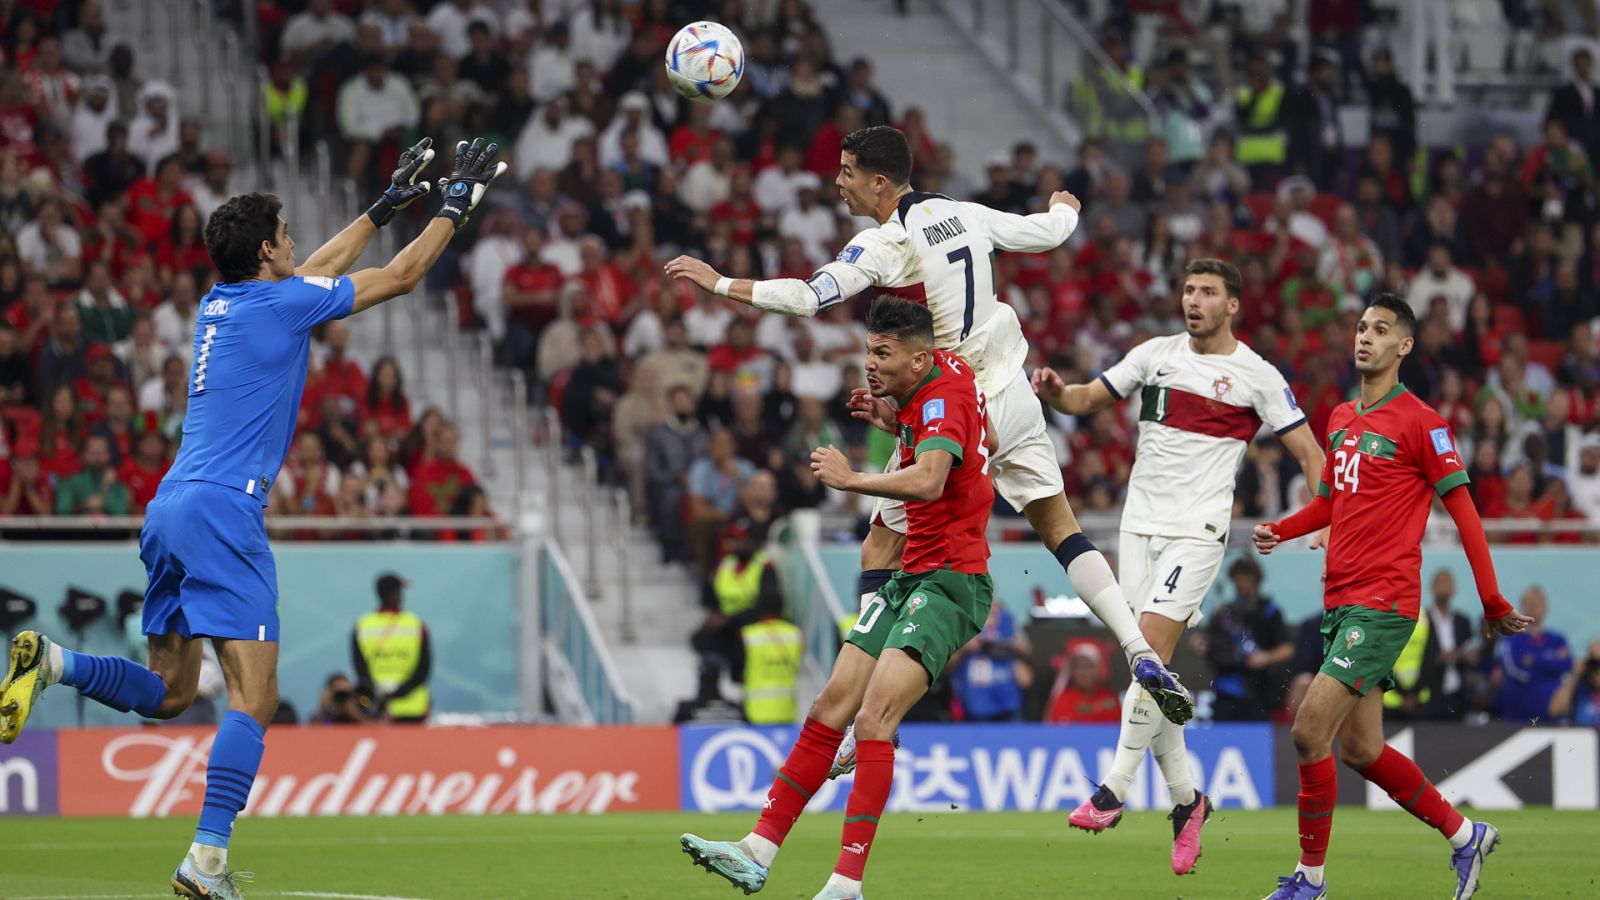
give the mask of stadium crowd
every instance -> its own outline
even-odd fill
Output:
[[[498,136],[513,168],[428,280],[467,326],[489,332],[501,363],[527,371],[537,401],[559,410],[567,449],[593,448],[607,477],[629,486],[666,559],[687,562],[711,585],[730,525],[756,539],[787,510],[816,507],[861,519],[867,506],[819,486],[804,461],[810,447],[833,442],[866,467],[883,463],[893,442],[847,416],[842,398],[858,384],[864,303],[840,304],[816,321],[761,317],[661,278],[660,264],[680,252],[703,256],[730,277],[806,277],[867,224],[842,213],[831,188],[842,136],[865,125],[894,124],[911,138],[917,187],[1017,212],[1040,211],[1053,190],[1070,189],[1084,201],[1084,225],[1053,254],[999,257],[997,283],[1023,322],[1036,365],[1053,364],[1069,382],[1089,380],[1144,338],[1182,329],[1175,282],[1188,258],[1223,256],[1245,273],[1238,334],[1282,370],[1317,432],[1352,389],[1351,334],[1365,300],[1381,290],[1407,296],[1422,323],[1402,380],[1450,420],[1471,463],[1472,491],[1486,519],[1578,520],[1600,516],[1600,209],[1594,163],[1600,142],[1591,51],[1560,58],[1541,139],[1529,146],[1500,134],[1478,147],[1430,149],[1417,141],[1417,103],[1386,50],[1365,51],[1357,5],[1309,0],[1233,24],[1235,41],[1181,41],[1136,60],[1121,19],[1108,24],[1101,45],[1120,73],[1094,68],[1063,92],[1088,137],[1071,160],[1045,158],[1027,141],[992,154],[974,183],[917,108],[897,106],[875,86],[871,60],[839,60],[805,0],[757,4],[671,0],[260,0],[255,6],[271,143],[330,141],[341,172],[369,192],[417,136]],[[203,123],[179,116],[174,87],[145,76],[131,48],[105,41],[99,0],[0,1],[0,516],[139,513],[180,438],[196,303],[214,278],[201,236],[206,215],[234,188],[228,156],[208,150]],[[458,432],[437,410],[412,411],[395,360],[354,360],[346,327],[335,322],[319,334],[297,442],[275,486],[275,511],[340,515],[486,513],[489,500],[457,457]],[[1081,512],[1115,514],[1131,467],[1137,411],[1125,404],[1084,419],[1051,416],[1071,502]],[[692,104],[673,92],[660,62],[667,39],[697,15],[724,22],[743,36],[748,63],[738,90],[724,103]],[[1292,461],[1269,436],[1253,447],[1239,475],[1239,515],[1276,517],[1308,496]],[[1371,139],[1354,149],[1340,135],[1340,104],[1369,108]],[[1581,534],[1530,530],[1500,536],[1519,543],[1583,541]],[[1157,115],[1130,109],[1122,79],[1142,87]],[[1300,43],[1286,24],[1289,10],[1309,16],[1311,39]],[[397,227],[421,222],[421,203]]]

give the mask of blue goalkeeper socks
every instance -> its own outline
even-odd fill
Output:
[[[262,758],[264,749],[264,728],[246,713],[230,709],[225,714],[213,743],[208,761],[205,795],[194,843],[215,847],[227,847],[236,817],[246,804]]]
[[[75,687],[82,695],[122,712],[134,711],[145,717],[153,717],[161,705],[165,695],[165,684],[156,673],[126,658],[85,654],[62,648],[63,662],[59,683]]]

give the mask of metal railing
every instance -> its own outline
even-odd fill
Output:
[[[547,658],[562,675],[570,674],[572,686],[580,693],[585,716],[590,723],[625,724],[634,721],[635,704],[628,694],[589,608],[589,603],[560,547],[554,541],[546,540],[540,555],[542,604],[540,620]]]
[[[1145,93],[1131,84],[1100,47],[1093,34],[1057,0],[936,0],[936,5],[957,30],[968,36],[988,61],[1010,79],[1018,92],[1035,108],[1035,112],[1070,144],[1076,145],[1085,131],[1079,122],[1066,113],[1068,94],[1066,86],[1084,78],[1091,70],[1105,73],[1108,82],[1142,110],[1154,128],[1158,114]]]
[[[812,511],[797,511],[789,517],[789,534],[797,554],[773,554],[774,559],[783,560],[782,573],[788,615],[802,630],[806,669],[811,679],[825,681],[837,653],[841,620],[856,607],[854,602],[847,608],[834,589],[818,551],[820,517]]]
[[[412,516],[368,517],[271,515],[264,519],[268,532],[327,533],[370,533],[371,537],[351,538],[355,540],[429,538],[445,532],[486,529],[512,529],[514,524],[487,517],[416,517]],[[119,533],[132,536],[144,526],[144,516],[0,516],[0,542],[17,533],[27,533],[31,539],[46,538],[52,535],[77,535],[93,532],[109,536]]]

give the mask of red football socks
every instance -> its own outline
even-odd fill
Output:
[[[1330,755],[1316,762],[1299,766],[1300,788],[1298,799],[1299,840],[1302,850],[1300,864],[1304,866],[1324,866],[1330,839],[1333,813],[1337,800],[1337,770],[1334,757]]]
[[[824,784],[844,735],[808,717],[785,763],[775,778],[759,821],[752,831],[780,846],[814,793]]]
[[[1460,828],[1464,818],[1449,802],[1445,800],[1412,760],[1386,744],[1381,754],[1368,768],[1358,771],[1362,777],[1383,789],[1401,807],[1448,838]]]
[[[894,748],[891,742],[880,740],[858,740],[855,782],[848,800],[842,835],[841,853],[834,871],[841,876],[858,881],[862,880],[870,849],[881,816],[889,799],[894,773]]]

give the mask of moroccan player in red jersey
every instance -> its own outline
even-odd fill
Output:
[[[1331,741],[1338,736],[1341,760],[1451,842],[1457,900],[1466,900],[1477,890],[1482,863],[1500,839],[1495,826],[1467,821],[1431,784],[1413,761],[1383,741],[1382,696],[1393,684],[1390,672],[1416,626],[1421,603],[1420,544],[1436,492],[1458,527],[1490,629],[1505,635],[1523,631],[1533,620],[1514,610],[1499,591],[1482,524],[1466,487],[1468,477],[1448,425],[1435,411],[1398,382],[1399,361],[1412,350],[1416,319],[1405,299],[1383,293],[1367,308],[1357,326],[1354,364],[1361,378],[1361,399],[1338,406],[1329,420],[1328,452],[1315,499],[1308,506],[1281,521],[1256,526],[1253,541],[1264,554],[1280,543],[1332,525],[1327,548],[1323,634],[1324,662],[1297,713],[1291,735],[1300,761],[1299,834],[1302,854],[1294,875],[1282,877],[1268,900],[1316,900],[1327,895],[1323,872],[1338,790]]]
[[[989,475],[985,400],[964,360],[934,347],[933,318],[926,307],[903,300],[881,297],[869,311],[866,369],[870,395],[856,394],[850,404],[856,415],[899,437],[900,469],[885,473],[856,473],[837,448],[817,448],[811,462],[819,480],[833,488],[905,501],[908,529],[902,567],[863,609],[839,656],[832,677],[812,705],[802,731],[768,793],[765,809],[751,834],[736,842],[708,841],[688,833],[681,837],[682,848],[698,863],[751,894],[763,888],[779,848],[812,795],[826,780],[845,727],[854,721],[857,742],[855,780],[847,805],[840,855],[833,874],[814,900],[860,899],[866,861],[891,790],[895,752],[892,737],[903,716],[939,675],[953,653],[981,631],[993,599],[985,534],[994,491]]]

